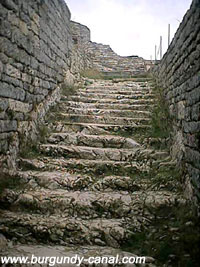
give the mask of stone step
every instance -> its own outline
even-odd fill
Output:
[[[106,246],[84,246],[62,245],[57,245],[51,246],[40,243],[36,245],[27,244],[29,245],[21,245],[23,244],[14,245],[11,247],[7,247],[6,250],[0,251],[0,256],[15,257],[22,257],[22,255],[28,257],[28,260],[34,259],[38,259],[39,263],[34,264],[35,266],[40,267],[48,266],[61,267],[71,267],[75,266],[88,267],[88,259],[95,260],[90,258],[95,256],[97,261],[101,258],[102,262],[98,263],[93,263],[92,266],[97,267],[105,267],[105,262],[103,262],[106,257],[110,266],[111,262],[113,267],[116,267],[125,259],[135,260],[137,262],[137,266],[156,267],[153,263],[156,262],[154,258],[147,256],[141,257],[140,255],[138,256],[134,253],[127,252],[114,248]],[[24,263],[22,264],[18,263],[17,266],[20,267],[30,267],[30,263]],[[127,267],[129,266],[136,267],[136,264],[126,264]],[[101,244],[100,240],[98,245],[102,245]],[[47,261],[45,264],[45,259]],[[61,263],[62,258],[63,262]]]
[[[28,212],[32,214],[57,214],[63,214],[67,217],[79,218],[87,220],[90,219],[103,218],[110,219],[127,217],[125,218],[130,218],[134,216],[141,216],[145,214],[145,217],[151,216],[150,209],[153,214],[157,208],[158,210],[165,205],[166,208],[178,203],[179,199],[177,194],[165,191],[139,191],[131,193],[123,192],[112,192],[76,191],[68,191],[61,189],[51,190],[42,188],[30,191],[24,189],[23,192],[10,190],[5,190],[3,194],[1,195],[0,200],[1,207],[5,207],[7,211],[10,208],[16,212]]]
[[[143,88],[141,88],[137,90],[124,89],[114,88],[109,90],[102,88],[97,89],[81,88],[76,91],[77,94],[81,93],[80,94],[84,93],[85,94],[104,94],[109,96],[110,95],[116,94],[123,95],[130,95],[147,94],[153,94],[152,89],[150,88],[143,90]]]
[[[50,137],[46,140],[50,143],[55,144],[63,144],[72,145],[83,146],[102,147],[127,148],[132,148],[139,147],[140,145],[132,139],[113,135],[85,135],[78,133],[54,133],[50,135]]]
[[[95,85],[87,86],[86,89],[82,89],[82,90],[95,91],[107,92],[112,91],[120,91],[124,92],[129,91],[134,93],[136,90],[136,92],[141,90],[145,92],[153,89],[152,88],[149,84],[140,83],[134,84],[123,84],[125,83],[116,85],[111,84],[111,86],[107,86]]]
[[[52,122],[51,127],[54,132],[72,132],[76,133],[80,132],[83,134],[93,134],[91,135],[100,134],[107,134],[105,135],[116,133],[116,135],[119,131],[122,132],[126,133],[133,134],[144,132],[145,133],[147,129],[150,129],[151,125],[125,125],[105,124],[90,123],[78,122],[72,122],[74,123],[61,121],[59,122],[57,121],[53,123]]]
[[[151,114],[149,111],[131,110],[123,110],[115,109],[117,110],[111,109],[102,109],[88,108],[82,109],[84,108],[67,107],[64,105],[63,104],[60,110],[62,111],[62,112],[74,114],[91,115],[99,115],[107,117],[109,116],[114,117],[114,116],[121,117],[130,117],[135,118],[133,117],[140,118],[149,118]]]
[[[122,94],[112,93],[114,94],[101,93],[93,92],[95,93],[82,92],[78,92],[73,96],[76,96],[80,98],[84,97],[85,98],[103,99],[118,99],[116,100],[125,99],[137,100],[140,99],[153,99],[154,97],[154,95],[149,93],[148,94],[143,93],[131,94]]]
[[[111,95],[115,94],[126,95],[132,95],[143,94],[147,94],[152,93],[152,89],[149,88],[145,90],[143,88],[141,89],[136,90],[122,89],[114,88],[116,89],[103,89],[105,88],[93,89],[86,88],[84,89],[79,89],[76,91],[78,95],[79,93],[92,94],[102,94]]]
[[[87,123],[105,124],[120,125],[131,125],[135,126],[143,124],[147,125],[150,121],[150,118],[141,118],[121,117],[116,117],[97,115],[88,115],[76,114],[58,113],[57,116],[57,118],[63,120],[64,122]]]
[[[150,167],[146,164],[139,164],[135,162],[116,161],[106,160],[108,161],[98,160],[76,159],[73,158],[69,159],[61,158],[44,157],[36,159],[29,159],[21,158],[18,164],[21,169],[26,170],[50,171],[69,172],[74,172],[82,174],[97,175],[103,176],[112,174],[113,175],[127,175],[132,174],[138,176],[142,175],[149,172]]]
[[[149,225],[149,217],[148,219],[143,216],[138,216],[125,219],[92,219],[84,220],[75,217],[71,218],[61,214],[48,216],[39,214],[27,214],[20,212],[10,212],[1,210],[0,223],[0,229],[1,233],[10,238],[16,238],[20,242],[24,243],[36,242],[36,241],[48,243],[49,242],[59,244],[66,242],[67,244],[86,245],[96,245],[109,246],[118,248],[123,242],[127,240],[135,233],[139,232]]]
[[[142,179],[138,180],[128,176],[117,176],[113,175],[100,177],[92,175],[74,174],[70,172],[48,171],[23,171],[18,173],[16,177],[20,179],[26,185],[26,189],[31,190],[29,189],[44,188],[53,190],[57,189],[72,190],[77,190],[82,191],[86,190],[95,191],[123,191],[132,192],[142,190],[146,190],[149,186],[150,181],[146,179]]]
[[[88,103],[72,101],[65,101],[61,100],[60,105],[61,109],[67,107],[67,106],[77,108],[86,109],[90,108],[91,109],[105,109],[112,110],[110,109],[119,110],[132,110],[147,111],[151,110],[153,106],[152,104],[142,104],[136,103],[132,104],[114,103]]]
[[[135,161],[131,162],[119,161],[108,161],[98,160],[76,159],[72,158],[68,159],[62,158],[64,157],[58,158],[47,157],[43,156],[45,157],[32,159],[21,158],[18,162],[19,168],[25,170],[37,171],[48,172],[64,172],[77,175],[87,175],[92,187],[92,181],[89,177],[93,176],[98,177],[113,176],[130,176],[137,180],[137,184],[144,184],[142,178],[149,176],[149,172],[151,171],[151,165],[153,162],[157,169],[164,167],[174,168],[176,163],[167,161],[163,165],[161,161],[157,160],[152,162],[152,160],[143,162],[139,162]]]
[[[161,151],[157,152],[153,150],[140,148],[137,147],[129,149],[109,148],[94,147],[84,146],[69,145],[51,144],[40,144],[40,151],[48,156],[59,157],[82,159],[94,160],[113,161],[128,161],[128,162],[136,160],[144,161],[148,160],[152,160],[163,159],[170,155],[166,152]]]
[[[154,99],[147,99],[143,98],[139,99],[124,99],[106,98],[103,99],[93,98],[84,97],[73,95],[69,96],[62,96],[62,98],[60,99],[67,101],[72,101],[86,103],[100,103],[117,104],[130,104],[128,105],[135,104],[135,105],[137,104],[141,105],[142,104],[152,104],[154,103]]]

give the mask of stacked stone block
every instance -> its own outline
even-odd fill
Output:
[[[193,0],[191,7],[186,14],[167,52],[158,66],[156,70],[157,79],[165,91],[166,99],[169,105],[171,115],[174,120],[174,144],[172,148],[172,154],[177,158],[178,162],[183,163],[189,176],[189,186],[191,195],[195,195],[195,198],[198,202],[200,198],[200,120],[200,66],[199,62],[200,58],[200,0]]]
[[[21,0],[6,0],[0,2],[0,102],[0,150],[1,154],[7,154],[13,144],[15,153],[18,149],[17,139],[23,139],[18,135],[22,135],[24,139],[31,139],[35,136],[36,126],[48,109],[50,105],[54,104],[59,98],[60,85],[72,76],[73,78],[79,75],[80,69],[84,68],[84,60],[83,55],[74,44],[72,37],[72,31],[70,21],[70,12],[64,0],[57,0],[53,1],[47,0],[29,0],[25,1]],[[15,139],[15,142],[10,142]]]

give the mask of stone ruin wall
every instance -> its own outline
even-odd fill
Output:
[[[174,142],[172,148],[172,154],[185,169],[188,177],[186,180],[186,186],[187,192],[191,197],[195,196],[194,201],[199,203],[200,197],[200,0],[193,0],[191,7],[186,14],[167,52],[158,66],[156,70],[157,81],[164,89],[166,99],[169,105],[170,113],[174,121]]]
[[[62,84],[73,84],[74,80],[80,78],[80,70],[90,66],[89,60],[84,54],[82,50],[74,42],[72,33],[73,29],[70,20],[71,14],[64,0],[56,0],[52,1],[48,0],[6,0],[0,2],[0,103],[0,167],[8,165],[10,169],[15,167],[15,160],[20,147],[20,140],[31,142],[33,140],[37,138],[37,125],[44,117],[50,106],[56,103],[60,97],[60,88]]]
[[[48,109],[60,99],[60,89],[64,83],[65,86],[72,85],[76,81],[81,79],[80,74],[81,70],[89,68],[96,68],[101,71],[105,71],[117,73],[125,70],[128,74],[143,72],[145,65],[143,58],[120,57],[108,46],[91,42],[90,37],[90,30],[85,26],[70,20],[71,16],[70,12],[64,0],[6,0],[0,2],[0,114],[0,167],[4,166],[13,169],[22,143],[31,142],[37,139],[38,132],[37,127],[42,121]]]
[[[93,63],[94,68],[104,73],[109,73],[114,75],[119,74],[123,72],[123,75],[127,74],[127,76],[131,75],[140,74],[146,72],[146,62],[143,58],[135,56],[126,57],[120,56],[113,51],[109,45],[100,44],[98,43],[90,42],[88,48],[88,52]]]
[[[137,56],[123,57],[115,53],[109,45],[105,45],[100,43],[92,42],[90,36],[90,31],[87,27],[76,22],[71,22],[73,30],[73,39],[77,46],[80,46],[81,43],[81,49],[85,50],[85,54],[90,60],[90,67],[96,69],[101,72],[106,73],[113,75],[119,74],[123,72],[124,76],[127,72],[127,76],[130,75],[140,74],[146,72],[153,63],[152,61],[145,60],[142,58]]]

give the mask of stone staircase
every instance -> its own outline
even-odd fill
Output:
[[[113,83],[109,81],[95,81],[92,85],[77,90],[76,94],[68,96],[63,96],[58,106],[52,111],[48,120],[48,126],[51,131],[45,142],[39,145],[39,150],[33,158],[24,157],[19,160],[19,170],[14,178],[19,180],[19,185],[14,189],[5,189],[0,198],[1,211],[0,220],[0,231],[9,241],[7,250],[2,254],[15,255],[50,255],[54,256],[73,255],[77,254],[85,257],[109,255],[132,256],[146,256],[146,265],[139,264],[130,266],[158,266],[150,255],[141,255],[139,249],[134,247],[134,237],[148,230],[155,231],[157,223],[162,221],[164,227],[167,215],[174,206],[181,207],[185,205],[184,199],[177,189],[175,183],[168,181],[167,184],[153,182],[152,169],[162,173],[163,168],[169,169],[174,167],[174,163],[170,159],[167,151],[154,149],[138,142],[134,139],[141,135],[149,128],[151,109],[154,104],[154,96],[150,83],[132,81]],[[127,244],[132,241],[132,251],[126,250]],[[82,266],[89,266],[85,262]],[[121,266],[119,263],[112,266]]]

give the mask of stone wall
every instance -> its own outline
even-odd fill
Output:
[[[146,70],[146,66],[145,61],[143,58],[135,56],[125,57],[120,56],[113,51],[109,45],[106,45],[93,42],[89,42],[91,43],[88,43],[88,52],[92,61],[93,65],[93,67],[102,72],[106,73],[119,74],[123,72],[124,74],[127,73],[127,75],[131,75],[144,73]]]
[[[77,69],[78,71],[77,75],[79,78],[80,74],[80,70],[82,70],[86,68],[92,68],[92,61],[88,52],[88,45],[90,42],[90,31],[88,27],[79,23],[72,21],[70,23],[73,45],[74,48],[71,56],[72,60],[71,69],[75,73]]]
[[[72,37],[74,42],[79,49],[79,50],[84,51],[85,61],[89,63],[87,65],[104,73],[116,75],[122,73],[127,73],[127,75],[132,75],[140,73],[144,73],[147,69],[147,65],[145,60],[143,58],[135,56],[131,57],[124,57],[120,56],[113,51],[109,45],[105,45],[100,43],[91,42],[90,37],[90,32],[89,28],[76,22],[72,21],[71,23],[72,33]]]
[[[174,120],[174,144],[172,148],[172,154],[185,169],[187,174],[187,187],[190,196],[195,196],[195,200],[200,201],[200,0],[193,0],[191,7],[186,14],[167,52],[164,56],[160,64],[156,69],[157,81],[164,89],[166,99],[169,104],[170,113]]]
[[[79,44],[81,44],[81,47],[83,43],[87,43],[91,41],[90,33],[90,29],[88,27],[77,22],[71,21],[72,35],[72,37],[74,41],[74,43]]]
[[[60,87],[63,83],[72,84],[75,78],[79,78],[80,69],[85,68],[89,64],[85,60],[83,50],[80,51],[73,39],[73,30],[70,21],[71,14],[64,0],[5,0],[0,2],[0,165],[6,164],[13,169],[14,167],[16,156],[22,142],[34,140],[37,135],[37,126],[42,120],[49,107],[59,100],[60,96]]]

